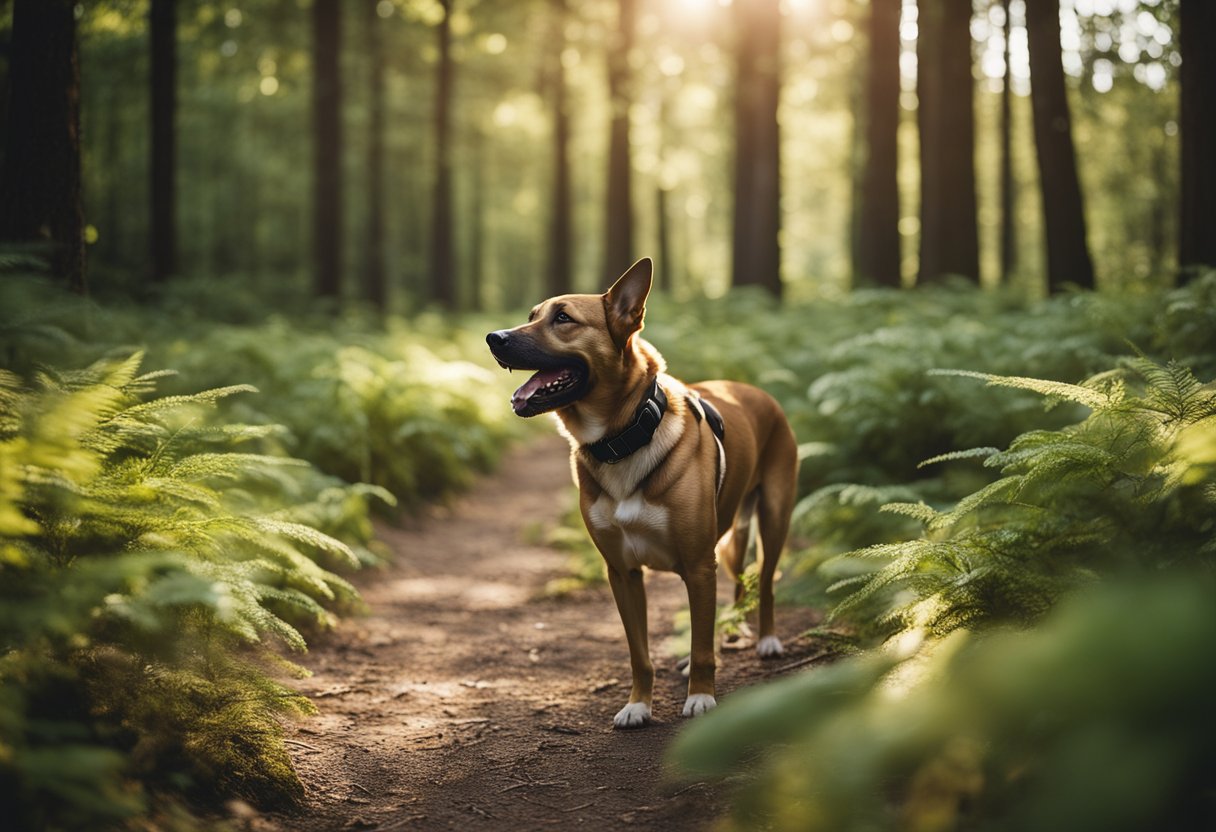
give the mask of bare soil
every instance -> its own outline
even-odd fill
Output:
[[[356,581],[370,609],[367,615],[349,619],[317,643],[303,662],[315,675],[299,684],[321,713],[289,728],[288,744],[309,797],[302,813],[262,817],[251,826],[289,830],[586,829],[703,830],[729,811],[730,793],[722,784],[677,782],[667,776],[662,756],[681,726],[685,682],[664,644],[686,599],[680,579],[657,572],[648,577],[652,650],[658,671],[652,725],[636,732],[612,730],[612,717],[628,697],[629,667],[623,631],[606,584],[554,599],[542,596],[546,582],[565,573],[568,554],[527,541],[529,527],[557,524],[571,484],[566,443],[553,437],[511,452],[497,475],[484,479],[459,501],[399,528],[383,527],[380,534],[395,555],[391,566],[359,576]],[[806,665],[819,648],[799,634],[815,622],[812,611],[778,608],[778,629],[788,650],[780,660],[761,662],[751,650],[723,653],[718,679],[719,700],[731,691]],[[727,580],[721,579],[720,597],[729,600]]]

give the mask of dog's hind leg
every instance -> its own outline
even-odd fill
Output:
[[[732,527],[719,542],[716,548],[721,563],[727,574],[735,584],[735,603],[741,600],[744,590],[742,578],[751,531],[752,521],[757,505],[758,491],[754,491],[744,498],[736,515]]]
[[[761,462],[761,482],[757,513],[759,532],[758,558],[760,565],[759,592],[759,639],[756,649],[761,658],[781,656],[784,651],[781,641],[775,634],[773,584],[779,558],[785,545],[796,495],[798,465],[796,440],[788,429],[784,431],[774,431],[774,436],[764,450]]]

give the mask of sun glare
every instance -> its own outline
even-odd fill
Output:
[[[676,0],[677,11],[682,14],[702,16],[709,14],[718,4],[718,0]]]

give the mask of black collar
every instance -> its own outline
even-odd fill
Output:
[[[584,449],[599,461],[608,464],[614,464],[624,459],[648,444],[653,437],[666,410],[668,402],[667,397],[659,385],[657,375],[652,382],[646,396],[636,409],[633,423],[621,433],[584,446]]]

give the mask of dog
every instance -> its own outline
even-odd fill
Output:
[[[718,554],[741,595],[741,578],[753,515],[757,519],[759,546],[759,656],[779,657],[784,649],[774,630],[773,583],[795,500],[798,463],[796,437],[776,400],[759,388],[733,381],[708,381],[688,386],[667,373],[663,357],[641,334],[653,272],[652,260],[644,257],[627,270],[604,295],[570,294],[549,298],[532,309],[527,323],[486,336],[492,355],[503,368],[535,372],[511,397],[512,409],[523,418],[553,412],[571,447],[571,463],[584,523],[607,565],[608,580],[625,630],[631,660],[632,686],[628,702],[614,717],[615,728],[640,728],[651,722],[654,670],[648,648],[647,609],[642,567],[675,572],[686,584],[690,606],[691,646],[684,716],[695,716],[716,707],[714,637]]]

